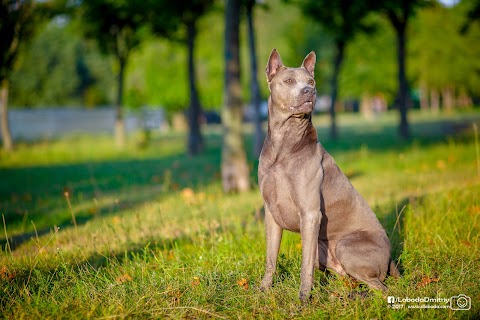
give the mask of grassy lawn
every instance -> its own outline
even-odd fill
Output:
[[[134,136],[125,152],[116,151],[110,137],[66,137],[56,141],[20,145],[14,154],[0,153],[0,211],[3,227],[0,237],[0,318],[16,319],[63,318],[67,319],[164,318],[249,318],[272,319],[297,318],[392,319],[413,318],[479,318],[480,312],[480,142],[476,142],[473,123],[480,125],[480,112],[471,112],[449,115],[411,113],[413,140],[401,142],[396,135],[396,114],[388,113],[374,120],[365,120],[355,115],[340,115],[339,120],[340,139],[335,141],[328,140],[328,120],[324,115],[316,118],[320,140],[377,214],[392,242],[393,254],[399,265],[403,276],[398,280],[388,278],[389,295],[404,301],[388,305],[387,296],[377,292],[362,297],[367,288],[350,280],[317,271],[311,302],[305,306],[298,302],[301,243],[299,235],[288,233],[284,234],[274,287],[267,293],[257,290],[264,271],[265,247],[263,224],[258,218],[262,203],[256,183],[257,161],[250,155],[252,191],[242,194],[224,195],[221,190],[220,171],[221,132],[216,128],[206,130],[207,151],[196,158],[185,157],[185,136],[181,134],[156,134],[148,147],[141,147]],[[444,308],[451,302],[422,302],[405,300],[425,297],[448,299],[463,293],[472,299],[469,311]],[[415,308],[422,305],[438,308]],[[252,143],[247,134],[247,147]]]

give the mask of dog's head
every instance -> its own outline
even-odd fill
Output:
[[[316,98],[316,92],[314,76],[314,71],[316,59],[315,51],[310,52],[305,58],[302,64],[299,68],[291,68],[284,66],[280,56],[276,49],[272,50],[266,68],[266,75],[268,84],[271,94],[271,103],[275,108],[279,108],[285,112],[294,115],[302,115],[311,113],[315,104]]]

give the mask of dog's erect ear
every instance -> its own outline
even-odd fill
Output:
[[[302,68],[303,66],[312,76],[313,78],[314,74],[314,70],[316,61],[316,55],[314,51],[311,51],[305,58],[302,64]]]
[[[270,82],[277,73],[282,66],[283,68],[283,63],[279,54],[277,50],[273,49],[270,55],[266,68],[266,73],[267,81]]]

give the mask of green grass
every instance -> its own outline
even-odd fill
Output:
[[[68,319],[103,318],[248,318],[273,319],[296,318],[392,319],[413,318],[478,318],[480,310],[480,174],[477,170],[478,159],[472,122],[480,122],[480,113],[470,112],[451,115],[412,113],[413,140],[401,141],[396,136],[396,114],[387,114],[370,122],[352,115],[339,116],[341,139],[331,142],[327,137],[328,128],[326,117],[316,117],[320,139],[355,186],[374,209],[392,241],[393,255],[399,262],[403,274],[399,280],[388,278],[389,295],[404,298],[428,297],[445,298],[465,293],[472,299],[470,311],[456,311],[449,309],[409,309],[417,303],[406,303],[402,309],[389,309],[386,296],[375,292],[362,299],[363,285],[353,288],[334,275],[317,271],[311,302],[306,305],[299,304],[298,297],[301,244],[299,235],[286,232],[284,236],[274,287],[264,294],[257,289],[263,275],[265,248],[263,225],[254,215],[263,205],[257,188],[243,194],[224,195],[221,190],[220,161],[221,135],[218,130],[207,130],[207,151],[194,159],[184,156],[185,135],[179,134],[156,134],[148,148],[139,148],[134,138],[123,152],[116,151],[110,137],[66,137],[57,141],[20,145],[14,154],[0,153],[0,212],[5,220],[4,231],[0,237],[0,318],[17,319],[62,318]],[[256,161],[250,156],[252,184],[256,181]],[[72,215],[76,217],[77,229],[72,222]]]

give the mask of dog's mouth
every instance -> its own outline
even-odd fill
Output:
[[[310,101],[306,101],[301,107],[311,107],[309,108],[313,107],[313,102],[309,100]]]
[[[308,100],[298,106],[294,107],[291,107],[291,109],[294,113],[295,114],[308,114],[312,112],[313,110],[313,101],[309,100]]]

